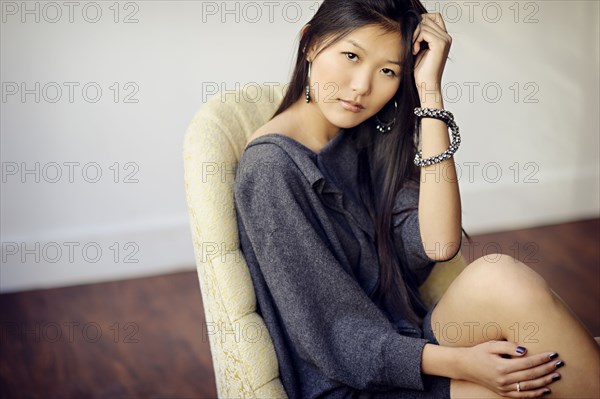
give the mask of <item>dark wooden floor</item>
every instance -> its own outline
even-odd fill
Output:
[[[185,272],[162,276],[73,287],[0,295],[0,398],[201,398],[216,397],[216,392],[208,341],[202,335],[203,311],[196,272]],[[600,336],[600,219],[475,237],[473,245],[463,241],[463,253],[468,260],[497,252],[509,254],[523,261],[540,273],[575,312],[593,335]]]

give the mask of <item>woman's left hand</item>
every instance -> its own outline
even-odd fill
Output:
[[[449,53],[452,40],[451,36],[447,32],[441,13],[423,13],[422,20],[415,30],[413,37],[413,45],[412,54],[415,55],[421,50],[421,42],[427,42],[429,49],[426,49],[417,56],[414,73],[415,77],[415,81],[420,94],[423,87],[428,92],[435,91],[441,91],[440,85],[445,64]]]

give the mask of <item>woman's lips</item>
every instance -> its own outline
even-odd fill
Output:
[[[361,105],[357,105],[354,103],[349,102],[341,99],[338,99],[342,107],[347,110],[356,113],[361,111],[361,110],[365,108]]]

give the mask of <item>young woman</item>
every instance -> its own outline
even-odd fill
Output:
[[[539,274],[507,255],[481,257],[465,268],[433,309],[425,308],[417,290],[436,262],[449,260],[459,252],[462,236],[460,195],[452,156],[461,141],[452,114],[444,108],[441,92],[442,75],[452,41],[441,15],[428,13],[419,0],[325,0],[314,17],[302,30],[297,60],[289,88],[275,116],[251,136],[238,165],[234,188],[241,247],[254,283],[259,308],[275,346],[282,383],[288,395],[294,398],[495,398],[500,397],[531,398],[549,394],[562,398],[597,398],[600,394],[600,351],[595,341]]]

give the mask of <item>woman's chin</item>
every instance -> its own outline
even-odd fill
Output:
[[[363,118],[358,119],[356,118],[336,118],[334,119],[329,119],[330,123],[337,127],[341,129],[348,129],[353,128],[364,122]]]

